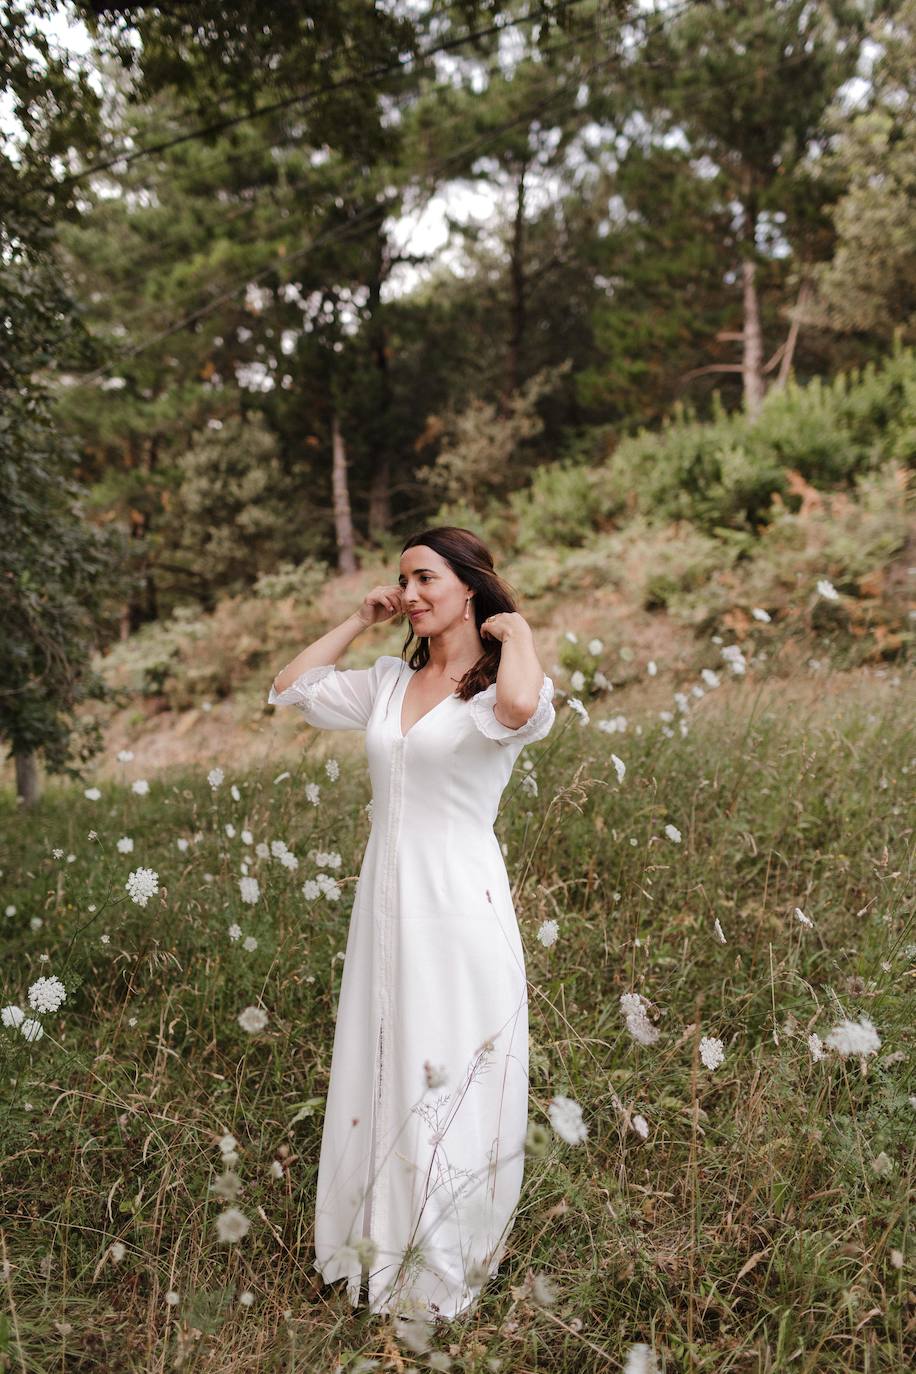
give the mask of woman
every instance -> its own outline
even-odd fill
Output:
[[[354,614],[298,654],[277,676],[267,700],[296,706],[319,729],[364,729],[372,787],[372,825],[354,898],[341,981],[317,1184],[314,1265],[328,1284],[345,1277],[351,1304],[359,1305],[364,1268],[370,1312],[452,1318],[476,1304],[482,1284],[500,1263],[522,1184],[528,1096],[527,986],[522,946],[502,852],[493,828],[500,798],[522,746],[547,735],[555,718],[552,681],[542,670],[530,631],[484,544],[466,528],[436,527],[410,538],[402,551],[398,584],[373,587]],[[404,612],[419,637],[409,660],[382,654],[369,669],[338,669],[336,662],[358,633]]]

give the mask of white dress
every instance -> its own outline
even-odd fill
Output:
[[[452,694],[401,733],[401,704],[414,671],[400,657],[382,655],[367,669],[338,669],[331,664],[308,669],[281,694],[271,687],[269,704],[294,705],[319,729],[365,729],[372,794],[372,824],[354,897],[341,980],[317,1181],[314,1266],[328,1283],[345,1276],[350,1303],[358,1306],[363,1262],[367,1262],[369,1311],[451,1318],[475,1305],[483,1283],[498,1267],[521,1191],[528,1104],[527,980],[522,945],[502,851],[493,828],[502,794],[523,745],[548,735],[555,719],[552,681],[545,673],[534,715],[516,730],[499,723],[494,713],[495,682],[465,702]]]

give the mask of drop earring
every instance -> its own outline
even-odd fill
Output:
[[[471,595],[466,598],[466,603],[465,607],[464,618],[465,620],[469,619],[469,608],[471,599]]]

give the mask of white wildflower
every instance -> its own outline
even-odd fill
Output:
[[[543,946],[548,947],[552,946],[556,941],[558,937],[558,922],[554,919],[549,919],[542,922],[537,932],[537,939]]]
[[[113,1263],[119,1263],[124,1257],[126,1253],[126,1247],[123,1242],[114,1241],[109,1248],[109,1252]]]
[[[675,843],[680,843],[682,838],[681,833],[676,826],[670,823],[665,825],[664,830],[665,835]]]
[[[825,1040],[827,1047],[833,1049],[842,1057],[855,1055],[865,1057],[876,1053],[881,1044],[880,1038],[868,1016],[862,1015],[857,1022],[847,1019],[842,1021],[830,1031]]]
[[[631,1123],[632,1127],[643,1140],[648,1139],[649,1127],[645,1117],[640,1114],[635,1114],[631,1119]]]
[[[626,765],[616,754],[612,753],[611,758],[616,773],[618,784],[622,783],[626,772]]]
[[[231,923],[227,932],[231,941],[236,941],[240,938],[242,933],[241,928],[237,923]]]
[[[574,631],[565,631],[565,637],[569,642],[574,644],[578,643],[578,638]]]
[[[577,692],[581,692],[585,688],[586,680],[584,673],[577,669],[570,675],[570,684],[573,690]]]
[[[819,595],[827,599],[834,600],[838,600],[838,594],[832,583],[827,578],[820,578],[817,583],[817,591]]]
[[[147,795],[149,792],[149,782],[145,779],[137,779],[132,784],[131,790],[138,795]]]
[[[808,1046],[813,1062],[819,1062],[825,1058],[824,1048],[820,1036],[815,1032],[808,1034],[807,1041]]]
[[[556,1094],[548,1105],[548,1115],[554,1131],[567,1143],[576,1144],[585,1140],[588,1134],[588,1128],[583,1119],[581,1107],[573,1099]]]
[[[253,842],[253,835],[251,831],[247,829],[242,829],[241,836],[242,842],[247,846],[251,846]]]
[[[312,879],[307,879],[302,886],[302,892],[305,898],[310,901],[317,899],[320,894],[321,890],[316,881]]]
[[[0,1020],[5,1027],[10,1028],[19,1028],[25,1018],[25,1014],[21,1008],[14,1004],[8,1004],[0,1010]]]
[[[580,725],[583,727],[589,723],[589,713],[581,701],[576,697],[568,697],[567,705],[580,717]]]
[[[249,935],[244,938],[241,946],[248,952],[252,952],[257,949],[258,945],[256,937]]]
[[[521,783],[521,791],[532,797],[537,797],[538,793],[538,786],[536,778],[533,773],[527,773],[522,776]]]
[[[713,669],[705,668],[701,672],[702,677],[707,686],[715,688],[720,685],[720,679]]]
[[[214,767],[207,773],[207,781],[213,790],[217,789],[224,781],[224,772],[222,768],[218,767]]]
[[[216,1218],[216,1227],[219,1241],[227,1243],[237,1242],[246,1236],[250,1228],[250,1219],[236,1207],[225,1208]]]
[[[658,671],[657,665],[654,660],[649,660],[647,664],[647,672],[649,676],[656,676]]]
[[[530,1293],[532,1301],[537,1305],[544,1307],[554,1305],[558,1295],[555,1283],[549,1278],[542,1274],[533,1274],[531,1278]]]
[[[127,836],[122,836],[117,842],[116,846],[119,852],[124,854],[133,852],[134,846],[134,842],[132,838]]]
[[[594,657],[599,656],[603,651],[604,646],[602,640],[595,638],[588,643],[588,652]]]
[[[799,923],[809,928],[813,928],[814,922],[797,906],[794,913]]]
[[[241,800],[241,794],[237,785],[233,783],[230,789],[231,798],[237,802]]]
[[[66,999],[66,990],[64,984],[57,976],[40,978],[28,988],[28,1002],[32,1008],[42,1013],[54,1013]]]
[[[158,892],[158,874],[150,868],[141,867],[131,873],[128,878],[125,887],[133,901],[137,904],[145,907],[150,897]]]
[[[620,1008],[624,1015],[628,1031],[637,1042],[645,1046],[652,1045],[659,1038],[660,1032],[649,1019],[647,1013],[648,1002],[640,993],[623,993],[619,1000]]]
[[[297,869],[299,865],[299,861],[296,855],[291,851],[288,850],[280,856],[280,863],[285,867],[293,871]]]
[[[238,1143],[234,1135],[227,1133],[218,1140],[217,1144],[221,1154],[225,1156],[236,1152]]]
[[[714,922],[714,932],[717,939],[723,944],[727,942],[719,918],[717,917]]]
[[[38,916],[32,916],[30,919],[30,929],[34,931],[40,929],[43,924],[43,919]]]
[[[132,761],[134,757],[133,751],[125,749],[121,749],[117,755],[117,759],[119,762],[124,763]]]
[[[699,1051],[702,1062],[708,1070],[714,1070],[722,1064],[725,1056],[723,1042],[717,1037],[702,1036],[700,1043]]]
[[[771,622],[771,615],[763,608],[756,607],[752,609],[751,615],[757,620],[763,622]]]
[[[255,1295],[253,1291],[249,1290],[244,1290],[239,1296],[238,1300],[240,1304],[246,1307],[252,1306],[255,1300]]]
[[[273,784],[275,785],[285,780],[287,780],[291,777],[291,773],[287,770],[282,772],[273,779]]]
[[[176,844],[180,852],[187,852],[189,845],[188,838],[180,837],[176,839]]]
[[[268,845],[264,842],[259,842],[255,847],[255,852],[258,857],[264,859],[270,857],[270,851]]]
[[[332,782],[338,780],[340,773],[340,769],[339,762],[333,758],[329,758],[325,763],[325,773]]]
[[[52,853],[53,857],[58,860],[62,858],[64,853],[63,848],[53,848]],[[12,914],[8,907],[7,914]],[[13,912],[16,910],[13,908]]]
[[[20,1022],[19,1027],[20,1033],[29,1041],[35,1041],[43,1037],[44,1031],[41,1023],[36,1020],[29,1018],[25,1018]]]
[[[320,788],[318,784],[313,782],[309,782],[305,784],[304,791],[306,799],[314,806],[318,806],[320,798]]]
[[[235,838],[236,833],[235,826],[231,823],[226,823],[224,827],[225,833],[229,839]]]
[[[101,790],[97,787],[91,787],[84,790],[84,796],[88,799],[94,801],[101,799]]]
[[[735,644],[724,647],[720,650],[722,657],[726,659],[731,670],[735,674],[744,674],[746,667],[746,660],[739,646]]]
[[[287,846],[284,840],[278,839],[270,842],[270,850],[273,857],[279,858],[287,852]]]
[[[264,1029],[267,1023],[267,1014],[263,1009],[253,1006],[248,1006],[238,1016],[237,1020],[242,1029],[249,1033],[256,1033]]]
[[[167,1305],[174,1306],[178,1305],[180,1298],[179,1294],[176,1290],[170,1289],[165,1294],[164,1299]]]
[[[631,1346],[627,1354],[626,1362],[622,1374],[658,1374],[658,1368],[655,1356],[650,1346],[644,1343],[636,1343]]]
[[[260,894],[260,886],[257,877],[246,876],[239,879],[239,884],[241,900],[247,904],[255,904],[259,900]]]

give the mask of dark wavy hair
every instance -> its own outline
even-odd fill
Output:
[[[411,536],[403,545],[401,552],[418,545],[429,547],[439,554],[457,576],[475,592],[471,605],[478,631],[483,621],[497,613],[518,611],[518,605],[512,588],[495,572],[493,556],[480,538],[469,529],[452,526],[440,526],[426,529]],[[480,657],[464,675],[455,690],[456,695],[465,701],[495,681],[501,657],[501,642],[482,635],[485,648]],[[410,649],[411,641],[417,641],[406,662],[413,669],[419,669],[429,662],[428,637],[415,636],[412,625],[402,649],[402,655]]]

